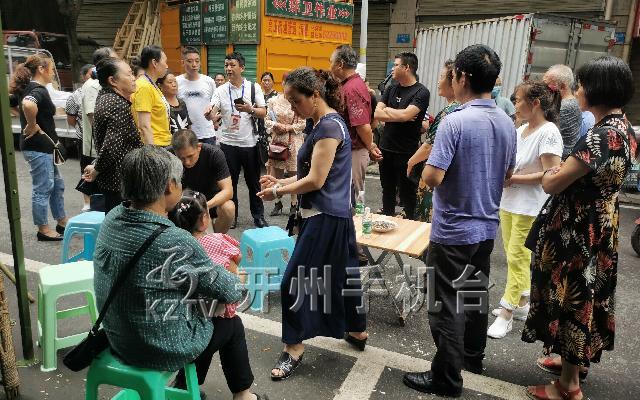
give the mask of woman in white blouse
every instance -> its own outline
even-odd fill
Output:
[[[563,147],[562,137],[556,123],[559,113],[561,99],[560,93],[542,82],[524,82],[516,88],[516,117],[527,122],[517,129],[517,145],[516,166],[513,175],[505,184],[500,206],[500,222],[504,247],[507,258],[508,271],[505,291],[500,302],[500,308],[493,310],[496,320],[488,329],[488,336],[497,339],[505,337],[512,329],[513,319],[526,320],[529,309],[530,273],[531,252],[523,245],[533,222],[548,196],[543,190],[541,183],[545,171],[560,164]]]

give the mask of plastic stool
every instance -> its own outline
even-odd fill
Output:
[[[278,227],[271,226],[269,227],[247,230],[243,232],[240,242],[242,257],[240,268],[248,273],[246,286],[252,299],[251,309],[255,311],[263,311],[264,297],[271,291],[279,291],[281,281],[289,259],[295,247],[295,242],[293,238],[288,236],[287,232]]]
[[[123,400],[201,400],[196,370],[194,364],[186,364],[185,371],[187,390],[179,389],[166,386],[168,381],[176,373],[135,367],[124,364],[107,349],[94,359],[87,374],[85,400],[98,400],[98,387],[103,384],[124,388],[112,399]]]
[[[39,344],[42,348],[42,360],[41,371],[46,372],[57,369],[57,351],[77,344],[87,337],[88,328],[84,332],[65,337],[59,337],[57,332],[58,320],[85,315],[89,315],[91,322],[95,323],[97,316],[93,279],[94,275],[93,262],[89,261],[82,261],[67,264],[47,266],[39,270],[38,297],[38,320]],[[61,310],[57,310],[57,302],[62,297],[78,293],[86,293],[87,305]]]
[[[82,259],[92,261],[96,242],[101,225],[105,217],[105,212],[90,211],[74,216],[69,220],[65,229],[63,244],[63,249],[61,259],[61,263],[65,263],[69,262],[78,261]],[[71,238],[76,235],[83,235],[84,246],[82,251],[72,256],[69,255]]]

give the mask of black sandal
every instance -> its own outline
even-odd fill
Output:
[[[296,361],[288,352],[283,351],[277,361],[275,365],[272,369],[279,369],[284,373],[281,375],[275,375],[271,372],[271,379],[274,381],[280,381],[286,379],[292,375],[294,371],[298,368],[301,363],[303,357],[302,353]]]

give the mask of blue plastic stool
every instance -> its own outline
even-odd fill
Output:
[[[269,227],[247,230],[243,232],[240,242],[242,257],[240,269],[248,273],[246,286],[251,300],[251,311],[263,311],[264,297],[271,291],[279,291],[281,280],[295,246],[294,238],[288,236],[287,232],[278,227],[271,226]]]
[[[42,361],[41,370],[45,372],[55,370],[57,366],[57,351],[66,348],[76,345],[86,338],[88,328],[83,332],[64,337],[57,337],[58,321],[62,319],[88,315],[92,325],[97,319],[97,311],[93,284],[94,270],[92,261],[81,261],[59,265],[53,265],[41,268],[38,272],[39,279],[37,308],[38,322],[38,343],[42,348]],[[79,293],[85,293],[88,304],[72,308],[59,310],[57,306],[58,300],[62,297]]]
[[[161,371],[130,366],[123,363],[108,348],[94,359],[87,374],[85,400],[98,400],[98,389],[100,385],[109,385],[124,389],[111,399],[124,400],[201,400],[196,370],[194,364],[186,364],[185,369],[185,374],[187,390],[167,387],[167,383],[176,372]]]
[[[61,263],[66,263],[81,260],[93,260],[93,256],[96,242],[101,225],[105,217],[105,212],[89,211],[73,217],[69,220],[65,229],[63,244],[63,249],[61,259]],[[70,249],[69,247],[72,237],[76,235],[83,235],[84,246],[82,251],[74,255],[69,255]]]

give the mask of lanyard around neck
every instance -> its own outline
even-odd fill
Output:
[[[234,109],[234,104],[231,91],[231,87],[232,85],[230,81],[229,83],[228,90],[230,102],[230,103],[232,114]],[[241,97],[242,99],[244,98],[244,94],[245,88],[244,81],[243,79],[242,86],[242,92]]]

